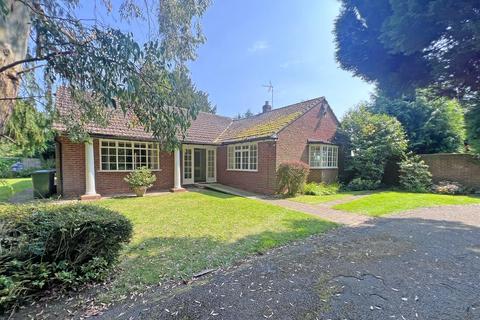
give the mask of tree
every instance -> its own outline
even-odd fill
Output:
[[[209,4],[209,0],[158,0],[153,9],[148,6],[150,2],[124,0],[120,7],[120,15],[125,19],[145,18],[152,21],[147,12],[157,12],[155,21],[159,31],[143,43],[138,43],[132,34],[110,26],[94,19],[79,19],[75,10],[79,3],[75,0],[0,0],[0,34],[6,35],[1,43],[0,94],[3,98],[0,108],[0,134],[5,134],[5,125],[12,112],[13,101],[23,98],[18,96],[20,84],[26,74],[43,71],[44,76],[40,102],[47,104],[47,110],[52,111],[53,87],[60,82],[68,85],[74,99],[80,107],[82,116],[76,123],[74,138],[87,139],[86,133],[81,131],[87,122],[108,123],[108,110],[120,109],[124,112],[133,112],[146,129],[162,140],[167,148],[176,147],[178,133],[184,133],[197,112],[196,108],[181,109],[170,106],[181,106],[189,92],[183,83],[178,83],[178,75],[187,72],[186,63],[195,58],[196,47],[205,41],[199,21]],[[111,11],[112,5],[108,0],[103,2],[107,11]],[[28,97],[39,98],[30,93]]]
[[[199,111],[211,113],[216,114],[216,106],[211,103],[209,99],[209,94],[201,90],[198,90],[195,85],[192,81],[186,70],[181,71],[183,72],[178,73],[175,82],[180,86],[182,86],[183,90],[182,100],[178,104],[187,108],[192,108]]]
[[[248,110],[243,114],[239,113],[235,116],[235,119],[239,120],[242,119],[250,118],[250,117],[254,116],[254,114],[250,109],[246,109]]]
[[[404,98],[389,98],[385,93],[380,93],[375,96],[372,103],[368,105],[368,111],[379,114],[386,114],[395,117],[402,125],[406,132],[409,142],[409,149],[415,153],[438,153],[443,152],[448,153],[461,151],[464,145],[465,135],[464,116],[462,107],[457,100],[436,96],[431,92],[427,90],[418,90],[414,98],[402,97]]]
[[[31,101],[16,101],[15,105],[6,125],[6,133],[11,140],[6,140],[6,143],[10,143],[24,156],[29,156],[40,155],[53,145],[53,133],[50,129],[50,122],[45,114],[37,111]]]
[[[477,95],[472,95],[469,99],[464,101],[463,104],[465,108],[465,120],[467,131],[467,141],[469,145],[473,146],[474,150],[478,153],[480,153],[480,93],[475,94]]]
[[[463,96],[480,90],[480,18],[480,2],[476,0],[413,0],[409,1],[401,0],[379,1],[342,0],[342,10],[335,23],[335,32],[337,48],[336,57],[343,68],[368,81],[373,82],[390,95],[401,94],[414,94],[415,89],[430,86],[438,88],[444,94]]]
[[[405,133],[400,122],[394,118],[385,114],[374,114],[368,111],[366,106],[362,105],[349,111],[344,117],[341,123],[340,129],[340,133],[344,138],[346,142],[346,150],[345,169],[352,178],[356,178],[366,181],[375,182],[377,185],[382,179],[386,164],[391,159],[399,158],[404,155],[407,148],[407,141]]]

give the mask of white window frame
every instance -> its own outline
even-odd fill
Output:
[[[132,169],[126,169],[118,170],[118,143],[132,143],[132,150],[135,150],[134,144],[137,143],[146,144],[147,163],[149,162],[148,157],[149,159],[148,152],[149,150],[148,145],[153,143],[157,145],[156,151],[156,155],[158,163],[158,169],[149,169],[152,171],[161,171],[160,162],[160,146],[157,142],[141,141],[128,140],[108,139],[98,139],[99,143],[99,161],[99,172],[130,172],[134,171],[136,167],[135,164],[135,153],[136,152],[132,151]],[[107,169],[103,169],[102,164],[102,142],[114,142],[116,147],[107,147],[109,148],[113,148],[117,149],[117,153],[116,162],[117,170]]]
[[[338,169],[338,145],[320,144],[309,144],[309,165],[311,169]],[[317,149],[320,148],[320,165],[314,165],[312,162],[312,158],[314,150],[311,149]],[[331,150],[331,153],[328,151]]]
[[[255,143],[249,143],[231,144],[227,145],[227,171],[239,171],[254,172],[258,172],[258,143],[254,142]],[[246,160],[248,157],[248,162],[247,164],[248,168],[244,168],[243,159],[244,161],[243,153],[245,152],[247,153]],[[237,153],[240,153],[238,158],[240,161],[238,164],[238,168],[236,168],[237,163],[236,162],[237,157]],[[255,163],[251,162],[252,159],[255,159]],[[254,163],[256,168],[252,168]],[[240,150],[236,150],[237,147]],[[251,148],[254,146],[256,148]],[[252,154],[255,152],[254,156]]]

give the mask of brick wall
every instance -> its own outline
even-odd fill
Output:
[[[84,144],[73,143],[64,137],[59,137],[57,140],[60,144],[61,164],[57,163],[61,167],[56,169],[62,173],[60,174],[62,187],[62,195],[65,197],[77,197],[85,193],[85,149]]]
[[[308,178],[308,182],[319,182],[332,183],[337,181],[338,179],[338,169],[311,169]]]
[[[331,141],[335,135],[337,130],[337,124],[334,116],[330,109],[322,104],[313,108],[291,124],[285,128],[278,134],[277,149],[277,165],[287,161],[301,161],[307,164],[309,163],[309,150],[307,142],[310,139]],[[317,182],[324,181],[329,183],[337,180],[338,174],[338,169],[311,169],[308,180]],[[324,115],[324,110],[328,111]]]
[[[233,171],[227,170],[227,146],[221,146],[217,148],[217,182],[253,192],[264,194],[271,194],[275,193],[276,189],[276,145],[275,141],[266,141],[262,142],[258,142],[258,171],[254,172],[240,171]]]
[[[421,156],[428,166],[429,164],[429,169],[432,174],[432,179],[436,182],[443,180],[457,181],[464,185],[476,188],[480,188],[480,161],[471,155],[467,154],[426,154]]]
[[[77,197],[85,193],[85,149],[84,144],[79,144],[73,143],[64,137],[58,139],[61,145],[60,149],[61,157],[61,173],[63,196],[68,197]],[[94,147],[96,190],[100,195],[108,195],[126,193],[131,192],[127,184],[123,179],[129,172],[105,172],[99,171],[100,166],[99,157],[99,143],[98,139],[94,139]],[[160,152],[160,171],[154,172],[157,177],[155,184],[149,191],[155,191],[166,190],[173,187],[174,175],[173,165],[174,165],[173,153]]]

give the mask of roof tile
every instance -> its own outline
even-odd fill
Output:
[[[210,144],[217,144],[242,141],[261,138],[272,138],[285,127],[306,112],[320,103],[326,100],[322,97],[279,108],[244,119],[236,120],[226,117],[203,112],[199,112],[196,119],[192,120],[191,126],[187,131],[183,141],[187,143]],[[104,127],[98,124],[92,123],[87,125],[87,130],[90,134],[96,135],[151,140],[155,140],[151,133],[145,131],[143,127],[136,122],[133,114],[125,114],[120,110],[113,110],[111,114],[109,126]],[[61,117],[78,112],[78,108],[72,100],[67,88],[65,87],[59,87],[56,96],[56,107]],[[52,127],[61,132],[67,131],[65,125],[60,121],[56,121]]]

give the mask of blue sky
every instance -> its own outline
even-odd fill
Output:
[[[374,87],[340,69],[334,58],[333,23],[339,11],[339,2],[334,0],[310,1],[305,0],[287,1],[259,0],[239,1],[217,1],[210,7],[203,19],[203,29],[208,41],[198,51],[198,59],[191,64],[192,77],[199,88],[208,92],[218,109],[218,113],[231,116],[250,108],[253,112],[259,112],[265,100],[270,100],[270,94],[261,86],[271,80],[274,87],[274,108],[320,96],[325,96],[338,116],[361,101],[368,99]]]
[[[351,107],[368,98],[374,87],[340,69],[334,58],[333,24],[340,8],[339,2],[335,0],[310,1],[306,0],[284,1],[264,0],[214,0],[202,20],[202,27],[208,41],[198,49],[198,59],[190,64],[192,77],[198,88],[209,93],[212,102],[217,106],[217,114],[232,116],[250,109],[254,113],[260,112],[265,100],[271,100],[271,94],[262,85],[271,81],[274,86],[274,108],[321,96],[325,96],[339,118]],[[128,24],[111,15],[104,15],[94,9],[94,2],[81,2],[79,16],[91,16],[91,12],[96,12],[98,18],[132,32],[141,43],[147,36],[148,30],[146,23],[136,23]],[[116,10],[120,1],[113,1]]]

